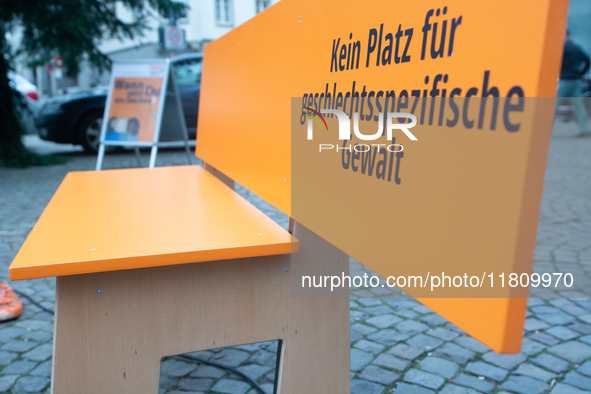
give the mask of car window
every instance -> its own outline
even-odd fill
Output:
[[[176,84],[195,84],[201,82],[202,64],[201,59],[195,59],[193,60],[175,64],[174,68],[175,72]]]

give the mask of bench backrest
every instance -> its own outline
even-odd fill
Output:
[[[290,214],[291,173],[290,132],[290,97],[301,95],[298,80],[289,80],[286,76],[299,74],[297,56],[305,46],[298,48],[283,48],[282,41],[286,38],[278,33],[289,14],[296,24],[299,17],[294,1],[280,1],[224,36],[205,46],[198,127],[196,155],[206,162],[255,193],[285,213]],[[285,69],[285,64],[292,64],[291,69]]]
[[[475,274],[530,272],[552,119],[553,100],[528,99],[524,111],[520,97],[554,97],[563,46],[568,0],[493,0],[486,2],[463,0],[410,2],[402,1],[343,2],[339,0],[284,0],[205,47],[203,76],[196,155],[382,276],[397,275],[423,275],[427,280],[433,272],[464,269]],[[415,112],[421,123],[416,129],[420,141],[411,141],[400,135],[405,151],[389,156],[388,177],[370,177],[356,170],[353,153],[350,170],[347,157],[318,155],[318,140],[338,145],[335,119],[328,120],[329,133],[316,132],[313,146],[306,138],[305,124],[291,136],[292,119],[291,98],[333,91],[362,97],[365,90],[395,97],[399,112]],[[496,298],[473,295],[435,297],[425,290],[404,288],[406,292],[497,351],[516,352],[520,347],[528,288],[518,294],[510,289]],[[473,96],[470,102],[456,98],[454,107],[447,106],[446,119],[463,110],[457,121],[439,127],[428,114],[441,107],[425,104],[433,90],[440,96]],[[480,107],[481,90],[501,97],[498,112],[492,111],[494,99]],[[484,128],[465,120],[487,117]],[[511,130],[511,122],[521,122],[521,131]],[[496,130],[492,125],[490,112],[497,114]],[[402,38],[397,53],[395,36]]]

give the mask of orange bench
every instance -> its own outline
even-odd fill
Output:
[[[348,298],[318,300],[291,298],[290,275],[293,264],[306,266],[319,260],[347,271],[349,257],[296,223],[292,228],[299,241],[236,193],[227,178],[213,170],[222,181],[200,166],[184,166],[69,173],[64,180],[10,267],[11,280],[57,276],[52,383],[54,393],[157,393],[159,383],[160,359],[165,356],[220,347],[282,339],[280,385],[282,392],[346,393],[349,385]]]
[[[219,97],[219,87],[227,77],[242,78],[239,64],[226,57],[252,26],[274,21],[268,11],[205,48],[197,155],[205,160],[206,165],[131,169],[68,173],[9,269],[12,280],[57,276],[52,381],[54,393],[158,393],[161,357],[220,347],[280,339],[277,388],[283,393],[349,393],[349,309],[348,288],[337,298],[316,299],[291,297],[292,268],[314,270],[320,265],[348,275],[349,257],[298,223],[290,221],[290,231],[286,231],[234,191],[234,179],[289,215],[290,186],[289,127],[277,134],[275,127],[248,129],[248,144],[215,141],[219,136],[245,132],[240,126],[249,92],[235,91],[235,97]],[[237,123],[230,128],[218,128],[220,117],[230,117]],[[265,154],[247,152],[254,145],[270,148]]]

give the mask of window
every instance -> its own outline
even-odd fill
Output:
[[[271,2],[270,0],[256,0],[256,13],[260,13],[261,12],[265,9],[269,7]]]
[[[232,25],[232,19],[231,0],[215,0],[215,4],[216,22],[220,25]]]

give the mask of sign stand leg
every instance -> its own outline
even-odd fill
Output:
[[[139,168],[140,167],[142,166],[140,153],[139,148],[140,147],[135,147],[134,149],[138,164]]]
[[[97,158],[96,171],[100,171],[102,168],[102,164],[104,156],[105,150],[104,144],[101,142],[99,145],[99,150]]]
[[[155,144],[152,146],[151,153],[149,167],[150,168],[154,168],[156,160],[156,157],[158,149],[158,145],[156,144]]]
[[[192,165],[192,157],[188,141],[188,138],[185,132],[184,136],[185,142],[185,149],[187,156],[189,166],[190,165]]]

